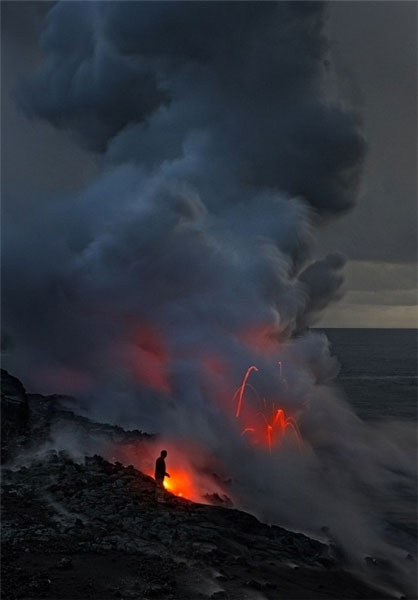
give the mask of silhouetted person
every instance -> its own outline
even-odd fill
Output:
[[[166,468],[165,459],[167,455],[167,450],[162,450],[159,458],[157,458],[155,466],[156,495],[157,502],[164,502],[164,477],[170,477],[169,473],[166,472]]]

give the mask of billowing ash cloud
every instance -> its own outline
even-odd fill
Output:
[[[326,42],[321,33],[323,14],[321,3],[175,2],[132,2],[128,4],[113,2],[62,2],[52,8],[46,19],[41,45],[47,56],[46,64],[33,80],[21,86],[17,93],[18,101],[28,115],[46,118],[56,126],[72,130],[88,148],[106,152],[108,160],[118,162],[135,161],[151,171],[163,163],[189,158],[187,180],[199,183],[199,191],[211,205],[226,200],[241,201],[242,186],[270,187],[303,196],[319,213],[334,213],[352,206],[352,183],[356,178],[363,147],[355,116],[338,105],[328,103],[321,92],[326,69]]]
[[[245,3],[65,2],[57,4],[47,13],[41,43],[47,59],[39,72],[16,88],[17,101],[29,116],[38,116],[72,132],[87,146],[103,153],[104,176],[77,197],[57,204],[56,210],[39,215],[22,243],[21,232],[8,231],[15,261],[5,267],[11,301],[6,306],[6,325],[18,348],[19,365],[26,359],[27,368],[45,383],[44,366],[53,358],[55,379],[59,367],[70,374],[72,383],[80,370],[80,388],[89,378],[102,380],[106,365],[122,362],[114,354],[126,354],[134,321],[152,321],[176,347],[183,337],[197,345],[218,335],[227,339],[243,329],[268,328],[272,336],[287,336],[336,295],[341,279],[337,274],[340,267],[331,257],[308,267],[312,240],[312,224],[318,215],[336,214],[350,206],[364,148],[355,115],[328,101],[322,90],[325,77],[326,42],[321,33],[323,11],[320,3]],[[47,227],[48,236],[38,233]]]
[[[240,505],[294,527],[317,531],[326,524],[348,553],[363,562],[364,553],[397,556],[401,550],[390,548],[374,525],[369,500],[414,474],[407,434],[388,451],[385,435],[363,424],[329,386],[337,370],[325,336],[302,331],[329,301],[338,298],[343,259],[335,254],[313,264],[310,258],[317,221],[345,211],[352,205],[364,147],[355,115],[326,97],[326,41],[322,35],[323,5],[317,2],[58,2],[47,14],[41,40],[46,59],[39,73],[17,87],[16,100],[29,117],[40,117],[74,134],[84,146],[100,154],[102,176],[74,198],[58,198],[53,209],[40,210],[23,231],[7,228],[6,240],[4,323],[13,345],[6,366],[40,391],[71,391],[90,396],[94,416],[161,432],[166,438],[197,441],[223,461]],[[279,407],[296,420],[301,439],[271,439],[271,455],[250,419],[274,420]],[[241,413],[233,393],[250,365],[258,366],[250,375],[254,393],[244,395]]]

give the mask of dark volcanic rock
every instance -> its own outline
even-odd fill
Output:
[[[71,569],[73,566],[72,560],[70,558],[66,557],[63,557],[57,561],[56,566],[57,568],[62,569]]]
[[[25,390],[21,382],[16,378],[12,376],[5,370],[1,368],[1,461],[2,463],[14,456],[24,444],[28,430],[29,416],[29,409],[28,398]]]
[[[253,600],[256,594],[266,600],[281,598],[318,599],[322,598],[359,599],[384,598],[383,593],[372,590],[342,569],[330,547],[305,536],[259,522],[254,516],[229,508],[228,497],[213,496],[206,499],[218,506],[200,505],[166,492],[166,503],[156,503],[154,480],[130,466],[109,462],[97,454],[76,461],[66,450],[54,451],[53,431],[58,430],[85,436],[85,443],[92,439],[115,443],[134,443],[150,437],[138,431],[126,432],[122,428],[98,424],[65,408],[66,397],[28,394],[17,379],[2,370],[2,455],[5,461],[2,472],[2,600],[45,598],[53,600],[104,600],[118,598],[128,599],[203,600],[209,597],[236,600]],[[18,455],[22,449],[24,460]]]
[[[43,461],[35,460],[29,468],[3,469],[3,591],[5,599],[44,597],[58,599],[155,598],[196,600],[209,597],[241,600],[253,598],[254,590],[262,592],[264,598],[279,598],[277,590],[291,589],[294,598],[327,598],[338,592],[338,598],[382,598],[341,570],[332,562],[327,546],[306,536],[263,524],[253,516],[237,510],[194,503],[166,492],[165,504],[156,503],[154,480],[131,467],[109,463],[99,456],[87,457],[79,464],[64,452],[50,452]],[[316,591],[307,597],[306,584]],[[337,588],[345,578],[343,592]]]
[[[84,448],[94,447],[99,448],[104,445],[137,443],[150,439],[154,436],[138,430],[126,431],[121,427],[113,425],[97,423],[88,418],[79,415],[67,407],[77,405],[76,399],[68,396],[54,394],[46,396],[39,394],[27,393],[21,382],[6,371],[1,369],[1,460],[2,464],[13,461],[19,454],[23,450],[34,452],[48,444],[53,446],[58,438],[77,439],[80,446]]]

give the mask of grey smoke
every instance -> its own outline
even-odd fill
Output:
[[[16,87],[15,98],[28,117],[46,119],[56,127],[69,131],[86,147],[96,152],[103,174],[77,196],[60,198],[29,218],[25,229],[6,231],[4,325],[14,346],[6,367],[24,378],[25,384],[46,392],[76,391],[90,397],[91,414],[135,427],[159,429],[165,436],[203,440],[208,450],[221,457],[243,506],[293,527],[317,531],[325,524],[354,560],[362,561],[365,554],[389,555],[403,573],[398,550],[383,540],[370,498],[414,477],[414,465],[407,431],[399,442],[360,421],[331,386],[338,368],[324,335],[300,331],[341,292],[343,258],[336,254],[311,263],[316,224],[349,209],[353,204],[364,151],[358,116],[326,96],[327,44],[322,32],[324,6],[318,2],[97,2],[57,2],[47,14],[40,42],[46,58],[39,72]],[[278,397],[282,407],[298,418],[304,442],[301,455],[290,442],[271,456],[249,445],[218,401],[226,387],[220,375],[209,381],[203,364],[209,355],[226,365],[230,385],[238,385],[251,363],[260,369],[253,383],[267,398]],[[143,366],[156,375],[160,386],[145,385],[135,368]],[[283,364],[285,381],[278,376],[277,361]],[[157,353],[164,354],[163,365],[155,365]],[[256,331],[261,340],[247,342]]]
[[[337,253],[327,255],[324,259],[313,262],[299,275],[299,281],[304,284],[308,299],[302,319],[304,325],[309,325],[315,322],[315,317],[319,311],[321,311],[332,301],[336,301],[341,298],[342,294],[341,287],[344,279],[342,273],[345,262],[345,257]]]
[[[348,208],[353,202],[352,185],[356,179],[364,145],[358,130],[358,117],[321,97],[321,88],[326,72],[326,41],[321,32],[323,9],[322,3],[279,3],[211,2],[196,4],[185,2],[96,3],[66,2],[53,6],[46,18],[41,45],[48,58],[42,70],[16,91],[17,99],[27,114],[50,120],[55,126],[73,130],[88,146],[97,150],[107,149],[111,161],[137,161],[151,169],[166,161],[180,159],[190,146],[199,145],[200,161],[205,159],[210,170],[199,168],[188,175],[206,181],[216,175],[232,186],[231,178],[251,186],[269,186],[287,191],[292,195],[303,195],[320,213],[331,213]],[[229,192],[233,200],[237,193],[232,188]]]

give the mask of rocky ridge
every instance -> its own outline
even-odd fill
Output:
[[[376,594],[341,569],[326,546],[303,535],[289,532],[279,527],[262,524],[254,517],[240,511],[194,503],[167,493],[163,505],[155,502],[155,481],[132,467],[109,463],[99,456],[87,457],[79,464],[63,451],[50,453],[41,460],[34,461],[30,467],[3,468],[3,599],[38,598],[110,599],[115,597],[136,599],[157,597],[171,599],[228,598],[238,600],[249,598],[325,598],[337,592],[340,598],[377,598]],[[291,588],[291,595],[282,595]]]
[[[86,436],[93,433],[108,440],[142,440],[146,434],[96,424],[62,408],[57,398],[28,395],[16,379],[2,373],[7,385],[3,387],[2,406],[7,413],[7,443],[3,443],[2,494],[2,595],[4,600],[47,598],[54,600],[109,600],[113,598],[132,599],[199,600],[203,599],[258,600],[341,598],[385,598],[384,594],[372,589],[344,570],[332,548],[305,536],[259,522],[254,516],[228,508],[195,503],[166,492],[164,504],[156,503],[154,480],[133,467],[107,461],[99,455],[75,457],[66,452],[51,449],[51,428],[64,420],[73,427],[80,426]]]

